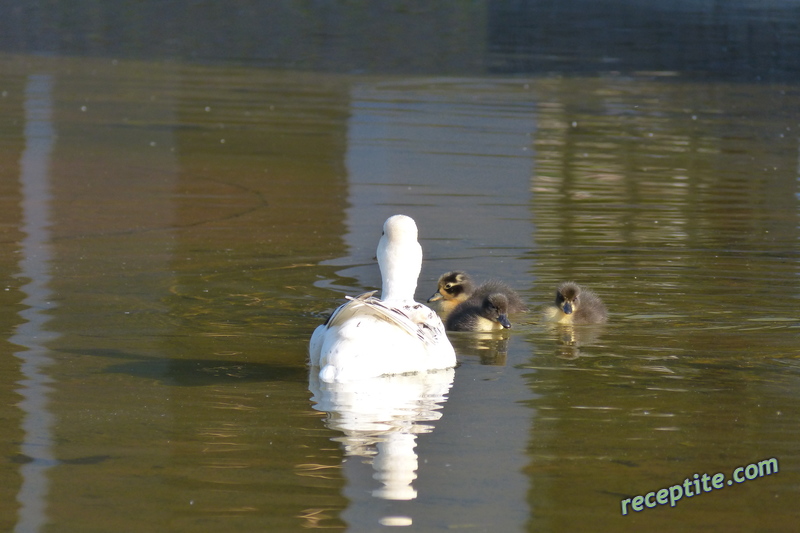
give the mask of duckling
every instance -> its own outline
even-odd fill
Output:
[[[511,328],[511,324],[508,319],[509,302],[507,296],[501,293],[492,293],[481,299],[473,297],[457,306],[449,316],[446,323],[446,329],[452,331],[493,331]]]
[[[426,302],[434,304],[434,308],[439,312],[444,320],[460,303],[465,301],[472,295],[476,288],[472,279],[467,273],[459,271],[452,271],[441,275],[437,283],[437,291]]]
[[[519,295],[504,282],[496,280],[488,280],[480,285],[472,295],[476,298],[485,298],[492,294],[499,293],[504,295],[507,299],[508,313],[517,313],[526,312],[528,309],[523,303]]]
[[[460,271],[452,271],[444,274],[439,278],[437,291],[426,302],[431,303],[436,302],[436,309],[445,321],[450,314],[460,304],[474,297],[480,302],[486,297],[494,293],[500,293],[506,296],[508,303],[508,312],[513,313],[528,311],[518,294],[503,282],[495,280],[489,280],[478,286],[467,273]]]
[[[607,319],[607,310],[605,305],[595,293],[588,289],[584,288],[573,282],[565,282],[558,286],[554,305],[547,306],[543,319],[548,322],[555,322],[563,324],[572,324],[576,325],[605,323]]]
[[[382,278],[381,299],[374,297],[374,291],[354,298],[348,297],[348,302],[337,308],[325,323],[314,330],[309,345],[310,366],[319,368],[319,379],[324,382],[346,382],[387,375],[411,373],[451,368],[456,365],[455,351],[446,336],[442,321],[434,311],[413,299],[422,263],[422,250],[417,240],[418,230],[413,218],[396,214],[385,221],[377,250],[377,256]]]

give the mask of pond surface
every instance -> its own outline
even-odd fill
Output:
[[[0,529],[23,531],[289,531],[318,528],[366,531],[402,526],[421,531],[793,530],[800,519],[797,497],[800,480],[800,315],[800,86],[788,84],[689,80],[672,71],[559,77],[348,75],[126,60],[0,55],[0,144],[2,315]],[[398,212],[416,218],[425,258],[416,298],[427,299],[442,272],[462,268],[480,279],[496,277],[516,287],[530,308],[507,334],[487,338],[452,334],[460,365],[452,372],[371,382],[357,391],[320,386],[305,366],[309,334],[345,297],[380,287],[374,255],[383,219]],[[606,327],[551,328],[538,321],[538,312],[565,279],[593,287],[611,310]],[[745,481],[623,516],[623,500],[684,483],[695,475],[725,473],[771,458],[779,460],[779,473]]]

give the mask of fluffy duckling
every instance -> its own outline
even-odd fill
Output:
[[[456,365],[455,351],[446,336],[442,322],[436,313],[413,299],[422,262],[422,250],[417,240],[417,226],[412,218],[402,215],[395,215],[386,220],[377,250],[377,256],[382,278],[381,299],[374,297],[372,292],[353,298],[335,310],[326,323],[316,328],[309,342],[309,356],[312,367],[319,367],[319,379],[324,382],[345,382],[387,375],[411,373],[451,368]]]
[[[436,308],[445,320],[460,304],[474,297],[479,303],[490,294],[499,293],[506,296],[509,313],[523,312],[527,310],[518,294],[505,283],[495,280],[490,280],[478,286],[467,273],[460,271],[452,271],[441,275],[437,283],[437,291],[428,299],[428,303],[435,303]]]
[[[511,324],[508,319],[509,303],[507,296],[501,293],[492,293],[482,299],[472,298],[457,306],[449,316],[446,322],[446,329],[452,331],[494,331],[511,328]]]
[[[588,289],[584,288],[573,282],[565,282],[558,286],[554,305],[548,306],[544,313],[544,321],[578,325],[589,324],[599,324],[607,322],[607,313],[606,306],[595,293]]]
[[[475,290],[475,285],[472,279],[467,273],[459,271],[452,271],[441,275],[437,283],[437,291],[426,302],[434,304],[434,308],[445,318],[461,303],[466,301],[472,295]]]

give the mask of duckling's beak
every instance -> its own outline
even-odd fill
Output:
[[[503,327],[507,329],[511,328],[511,324],[506,314],[500,314],[498,317],[498,321]]]
[[[563,312],[566,314],[570,314],[573,312],[573,308],[572,306],[569,302],[565,302],[563,306]]]
[[[427,301],[428,303],[440,300],[443,298],[443,295],[439,292],[438,291],[432,295]]]

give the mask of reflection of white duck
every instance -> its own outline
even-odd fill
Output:
[[[379,377],[344,383],[328,383],[321,381],[313,370],[309,377],[309,388],[313,395],[314,409],[327,412],[326,427],[344,434],[332,439],[343,444],[345,456],[371,457],[372,475],[368,477],[356,467],[344,470],[360,479],[349,479],[348,485],[358,488],[353,501],[362,499],[358,495],[369,492],[373,497],[395,500],[413,500],[417,494],[412,484],[417,477],[418,459],[415,449],[417,435],[433,431],[431,423],[442,416],[441,410],[453,382],[454,369],[436,372]],[[377,489],[371,479],[378,480],[382,485]],[[368,502],[361,502],[370,508],[375,507]]]
[[[324,324],[315,329],[310,341],[309,350],[311,366],[320,368],[319,377],[323,382],[344,382],[379,376],[436,370],[454,367],[456,363],[455,353],[445,334],[443,325],[436,313],[413,299],[422,263],[422,251],[417,239],[417,226],[412,218],[402,215],[395,215],[386,220],[377,250],[377,256],[382,278],[382,299],[374,298],[371,293],[364,294],[339,307]]]

